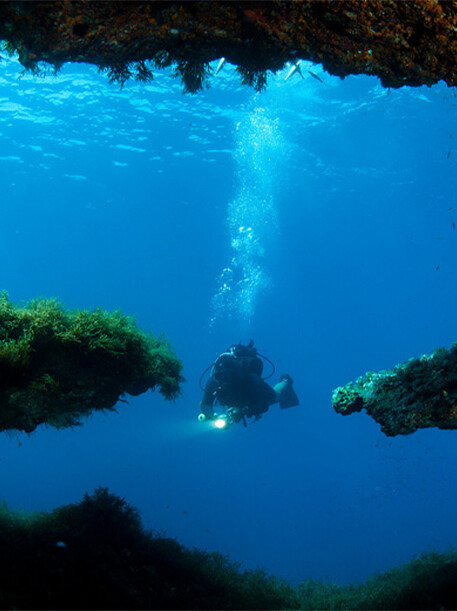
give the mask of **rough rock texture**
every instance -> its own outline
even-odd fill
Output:
[[[377,373],[369,372],[364,376],[333,391],[332,400],[334,409],[340,414],[347,415],[364,409],[376,422],[380,423],[382,432],[389,436],[412,433],[419,428],[437,427],[443,429],[457,429],[457,342],[449,349],[439,348],[428,355],[412,359],[390,370]]]
[[[111,78],[122,83],[130,77],[145,81],[152,77],[149,60],[154,68],[175,65],[187,91],[198,91],[208,71],[208,62],[223,57],[238,67],[242,81],[259,89],[265,85],[267,70],[276,71],[289,61],[304,59],[322,64],[329,73],[340,76],[363,73],[379,76],[385,87],[430,85],[442,79],[449,85],[457,85],[457,3],[453,0],[394,1],[390,0],[314,0],[242,2],[236,1],[204,2],[112,1],[108,2],[56,0],[52,2],[6,1],[0,3],[0,39],[4,41],[6,50],[18,52],[21,63],[28,69],[37,70],[42,60],[58,68],[65,62],[89,62],[107,70]]]

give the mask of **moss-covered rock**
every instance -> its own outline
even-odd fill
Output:
[[[457,429],[457,342],[450,349],[440,348],[434,350],[431,354],[412,359],[390,370],[377,373],[369,372],[356,380],[334,390],[332,397],[333,408],[339,413],[347,415],[364,409],[376,422],[380,423],[382,432],[389,436],[412,433],[419,428],[436,427],[444,429]]]
[[[15,429],[30,432],[43,423],[59,428],[80,424],[81,418],[95,410],[110,410],[124,393],[137,395],[156,388],[167,399],[173,400],[179,392],[182,366],[164,337],[156,338],[140,330],[133,319],[118,311],[107,312],[98,308],[93,311],[80,310],[68,311],[56,299],[35,299],[23,307],[11,304],[5,292],[0,295],[0,430]]]

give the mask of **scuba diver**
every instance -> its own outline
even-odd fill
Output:
[[[249,344],[245,345],[241,343],[232,345],[223,353],[203,373],[200,379],[200,385],[204,393],[200,406],[201,412],[198,420],[202,422],[208,420],[212,421],[217,428],[224,428],[228,425],[242,421],[246,427],[246,418],[254,417],[254,422],[260,419],[261,415],[268,411],[269,406],[277,402],[282,410],[299,404],[299,400],[293,388],[293,381],[289,374],[283,374],[277,384],[272,388],[265,380],[274,374],[275,368],[272,362],[264,356],[260,354],[254,346],[254,341],[250,340]],[[266,377],[262,379],[263,365],[262,359],[268,362],[272,367],[272,372]],[[202,386],[202,379],[210,368],[210,376],[204,388]],[[217,412],[214,407],[215,402],[219,407]]]

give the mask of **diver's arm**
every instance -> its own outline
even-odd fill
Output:
[[[213,401],[208,399],[205,392],[205,394],[200,404],[200,411],[206,418],[207,419],[211,419],[213,416],[214,412],[213,405]]]

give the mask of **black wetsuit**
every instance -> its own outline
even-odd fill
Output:
[[[201,402],[201,409],[207,418],[211,418],[214,412],[213,405],[215,400],[222,405],[232,407],[247,408],[247,416],[259,415],[267,411],[269,406],[277,401],[276,393],[261,377],[263,366],[262,360],[254,353],[250,354],[243,350],[228,352],[219,356],[214,365],[209,379],[205,387],[205,392]]]

